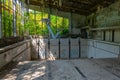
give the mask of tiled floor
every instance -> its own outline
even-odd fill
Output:
[[[4,70],[0,73],[0,80],[120,80],[120,66],[117,62],[117,60],[113,59],[96,59],[98,60],[90,59],[81,59],[77,60],[57,60],[51,61],[53,60],[43,61],[28,61],[20,62],[16,65],[12,65]],[[9,67],[10,68],[12,68],[10,71]]]

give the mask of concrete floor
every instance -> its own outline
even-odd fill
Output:
[[[120,80],[120,66],[117,61],[116,59],[84,59],[81,59],[77,60],[58,60],[38,61],[27,61],[16,63],[11,63],[15,65],[10,65],[2,70],[0,73],[0,80]]]

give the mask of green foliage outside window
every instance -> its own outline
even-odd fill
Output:
[[[21,36],[30,34],[31,35],[35,35],[48,36],[49,34],[49,32],[47,28],[47,25],[43,22],[42,21],[43,18],[48,18],[48,13],[41,12],[37,11],[30,10],[28,15],[27,11],[26,13],[25,11],[23,16],[22,11],[20,4],[22,4],[18,1],[16,5],[16,13],[14,16],[13,5],[14,7],[13,0],[1,0],[2,2],[2,8],[1,6],[2,12],[2,33],[3,35],[1,36],[5,37],[9,37],[14,36],[14,32],[12,31],[14,31],[13,27],[14,25],[13,23],[14,19],[13,19],[15,15],[16,24],[16,28],[17,36]],[[63,35],[67,33],[68,31],[69,20],[66,18],[54,15],[50,15],[50,22],[51,28],[54,33],[55,34],[60,31],[61,31],[61,35]]]
[[[48,14],[46,13],[36,11],[36,12],[35,14],[33,10],[30,10],[29,14],[29,18],[25,25],[25,28],[28,29],[29,29],[31,35],[35,35],[35,34],[39,35],[46,36],[50,33],[49,32],[47,28],[47,25],[43,22],[42,21],[43,18],[48,18]],[[53,15],[50,15],[50,25],[53,32],[55,34],[60,31],[61,31],[61,35],[63,35],[69,32],[68,31],[69,20],[66,18],[61,17]],[[27,13],[24,14],[27,15]]]

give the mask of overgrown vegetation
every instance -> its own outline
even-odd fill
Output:
[[[29,10],[29,16],[25,8],[23,9],[22,9],[23,7],[21,6],[21,2],[17,0],[16,8],[15,11],[15,15],[14,12],[14,8],[13,10],[14,5],[13,2],[15,1],[11,0],[2,0],[2,5],[1,9],[2,15],[2,36],[5,37],[9,37],[14,36],[14,31],[16,31],[17,35],[17,36],[21,36],[30,34],[31,35],[35,35],[48,36],[49,32],[46,26],[46,24],[41,21],[44,18],[48,18],[48,14],[43,12],[33,11],[34,10]],[[55,34],[60,31],[61,31],[61,35],[62,35],[66,34],[66,30],[68,33],[67,29],[68,31],[69,20],[66,18],[55,15],[50,15],[50,21],[51,29],[53,30],[54,34]],[[16,23],[15,28],[14,27],[14,22]],[[15,18],[15,22],[14,20]]]
[[[43,22],[42,21],[43,18],[48,18],[48,14],[43,12],[37,12],[39,11],[33,12],[35,11],[30,10],[28,21],[25,23],[25,27],[27,31],[28,29],[27,28],[31,29],[30,30],[30,34],[32,35],[36,35],[34,34],[46,36],[50,33],[49,32],[47,28],[47,25]],[[63,32],[61,31],[68,30],[68,28],[69,22],[67,18],[65,18],[53,15],[50,15],[50,25],[53,32],[55,34],[60,31]]]

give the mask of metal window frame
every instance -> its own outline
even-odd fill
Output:
[[[2,38],[2,5],[1,0],[0,1],[0,38]]]

